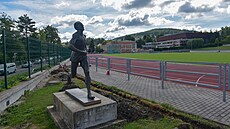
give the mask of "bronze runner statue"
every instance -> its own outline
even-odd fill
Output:
[[[79,65],[83,68],[85,76],[85,82],[87,89],[87,97],[90,99],[94,99],[95,97],[91,95],[90,86],[91,80],[89,72],[89,65],[87,59],[87,53],[86,42],[86,38],[84,34],[83,36],[84,26],[81,22],[77,21],[79,22],[75,22],[74,27],[77,31],[72,35],[72,39],[70,41],[68,48],[72,51],[70,59],[71,63],[71,76],[73,79],[76,75],[77,68],[79,63],[81,64]]]

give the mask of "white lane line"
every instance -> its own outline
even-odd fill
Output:
[[[203,78],[205,75],[202,75],[201,77],[200,76],[196,82],[196,85],[195,85],[197,88],[197,85],[201,78]]]

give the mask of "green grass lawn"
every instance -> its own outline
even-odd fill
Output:
[[[132,58],[138,59],[151,60],[156,60],[173,61],[191,62],[207,62],[224,63],[230,63],[230,53],[129,53],[127,54],[104,54],[107,56],[113,56],[117,57]]]
[[[174,129],[174,128],[179,126],[177,125],[184,123],[184,122],[178,119],[176,119],[168,117],[164,117],[164,118],[158,120],[148,119],[140,119],[136,121],[128,123],[126,123],[122,125],[116,125],[108,128],[113,129],[122,129],[120,128],[125,129]]]
[[[53,86],[49,86],[38,90],[34,92],[30,92],[25,96],[23,98],[24,102],[20,105],[9,108],[8,109],[6,114],[1,118],[1,122],[0,123],[2,126],[7,128],[14,127],[22,128],[22,127],[27,125],[28,126],[27,128],[37,127],[40,129],[55,129],[57,128],[49,115],[47,110],[47,106],[53,105],[53,98],[52,93],[57,92],[60,90],[63,85],[64,84],[58,84],[60,85]]]
[[[204,48],[194,49],[197,50],[230,50],[230,46],[221,46],[219,47],[210,47]]]

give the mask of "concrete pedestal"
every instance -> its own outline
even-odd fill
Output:
[[[92,95],[96,97],[101,100],[101,103],[88,106],[83,106],[80,102],[76,101],[71,97],[64,92],[54,93],[54,106],[51,113],[53,117],[52,112],[55,112],[56,116],[58,115],[67,126],[68,128],[73,129],[82,129],[91,127],[99,125],[107,122],[112,121],[117,119],[117,103],[114,101],[99,94],[92,91]],[[82,91],[86,92],[86,89],[82,89]],[[55,119],[53,120],[57,119],[59,118],[53,118]]]

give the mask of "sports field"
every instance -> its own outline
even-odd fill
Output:
[[[211,53],[138,53],[120,54],[104,54],[107,56],[123,57],[126,58],[145,59],[143,60],[156,60],[173,61],[191,62],[207,62],[224,63],[230,63],[230,53],[213,53],[209,52]]]
[[[221,46],[219,47],[210,47],[204,48],[194,49],[197,50],[230,50],[230,46]]]

